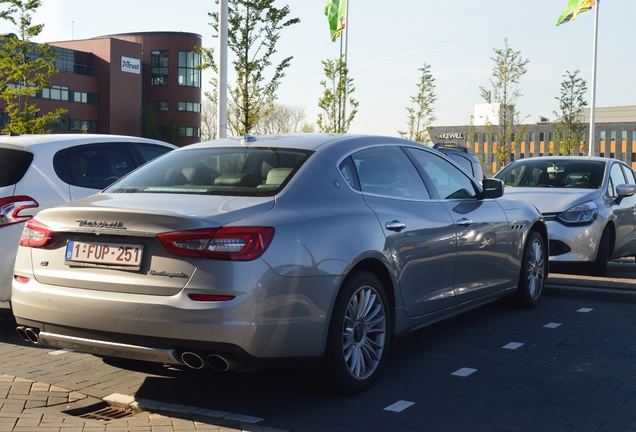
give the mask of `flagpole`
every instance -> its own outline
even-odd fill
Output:
[[[349,17],[349,4],[351,0],[347,1],[345,16],[346,22],[344,30],[344,64],[345,70],[347,67],[348,41],[348,32],[350,20]],[[346,99],[347,93],[346,89],[347,85],[347,81],[345,79],[344,86],[344,92],[342,104],[342,109],[341,130],[344,128],[346,116]],[[342,55],[342,39],[341,41],[341,57]],[[342,80],[342,73],[341,78]]]
[[[220,0],[219,3],[219,61],[217,86],[217,138],[225,138],[227,135],[227,61],[228,39],[228,0]]]
[[[591,87],[590,119],[589,136],[589,143],[588,156],[594,156],[595,142],[595,115],[596,81],[597,59],[598,28],[598,21],[600,4],[601,0],[596,0],[595,17],[594,21],[593,50],[592,80]]]

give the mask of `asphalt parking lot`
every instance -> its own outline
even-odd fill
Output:
[[[164,432],[206,430],[223,431],[328,431],[332,432],[383,431],[636,431],[636,265],[632,259],[611,264],[608,278],[591,278],[574,273],[552,273],[541,306],[528,310],[518,310],[503,300],[412,334],[394,345],[389,362],[376,386],[360,396],[344,397],[318,393],[305,387],[291,370],[270,370],[247,374],[184,370],[134,362],[110,363],[89,355],[26,344],[15,333],[9,308],[0,308],[0,431],[132,431]],[[141,406],[145,411],[126,417],[114,418],[127,413],[128,406]],[[98,408],[106,409],[105,414],[95,414]]]

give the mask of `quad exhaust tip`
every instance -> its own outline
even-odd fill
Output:
[[[224,372],[234,368],[234,363],[225,356],[218,354],[210,354],[205,357],[197,353],[189,351],[181,353],[181,361],[187,366],[193,369],[202,369],[206,367],[209,367],[215,370]]]
[[[19,326],[16,328],[17,334],[24,340],[36,344],[40,344],[39,329],[29,327]]]
[[[210,354],[205,357],[195,352],[186,351],[181,354],[181,360],[186,366],[197,370],[209,367],[217,371],[221,371],[223,372],[235,369],[236,365],[230,358],[220,354]],[[36,344],[41,344],[39,333],[39,329],[23,326],[17,326],[16,331],[22,340]]]

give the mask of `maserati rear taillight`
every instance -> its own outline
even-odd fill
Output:
[[[223,227],[162,233],[156,236],[161,245],[168,251],[176,255],[202,258],[226,260],[241,261],[253,260],[261,256],[270,244],[274,234],[274,227]]]
[[[37,248],[46,248],[54,246],[58,241],[54,234],[55,234],[50,228],[34,219],[30,219],[25,225],[18,244],[21,246]]]
[[[7,225],[23,222],[31,218],[31,215],[21,215],[20,212],[26,209],[32,208],[36,208],[39,206],[38,202],[29,196],[20,195],[10,197],[0,198],[0,227]]]

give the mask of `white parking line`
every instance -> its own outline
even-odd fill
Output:
[[[478,369],[468,368],[462,368],[452,373],[451,375],[455,376],[466,377],[476,372],[477,370]]]
[[[415,404],[415,402],[401,400],[399,401],[394,403],[384,408],[385,411],[400,412],[401,412]]]
[[[587,313],[592,311],[594,309],[590,308],[582,308],[576,311],[582,313]]]
[[[557,328],[562,325],[560,324],[562,323],[549,323],[545,325],[542,327],[546,328],[550,328],[552,329]]]
[[[510,342],[502,347],[502,349],[516,350],[517,349],[524,345],[523,343],[515,342]]]
[[[60,349],[62,350],[58,350],[47,353],[50,355],[55,355],[55,356],[63,354],[69,352],[74,352],[74,350],[68,349]]]

